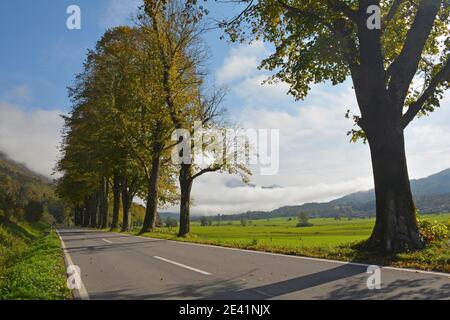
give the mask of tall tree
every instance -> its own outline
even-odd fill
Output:
[[[112,215],[111,230],[114,230],[118,228],[119,222],[120,205],[121,187],[121,182],[119,173],[115,172],[114,171],[113,180],[112,192],[113,194],[113,208]]]
[[[115,103],[122,103],[126,88],[122,89],[120,81],[123,77],[100,67],[106,64],[98,58],[105,56],[106,44],[113,42],[118,38],[125,38],[129,28],[124,28],[107,32],[98,43],[95,50],[89,52],[85,63],[83,72],[78,75],[73,85],[69,90],[69,95],[73,103],[73,109],[70,115],[65,118],[65,125],[61,149],[62,155],[56,169],[64,174],[64,179],[61,180],[61,190],[63,194],[70,197],[68,193],[77,194],[75,190],[68,190],[73,183],[79,183],[83,192],[81,196],[77,196],[79,202],[84,204],[83,224],[87,226],[87,219],[90,226],[107,226],[108,220],[109,180],[113,176],[114,191],[113,226],[118,220],[120,197],[123,193],[121,187],[125,174],[133,171],[126,167],[128,152],[120,131],[110,110],[110,104]]]
[[[219,90],[208,96],[204,93],[204,84],[206,75],[202,67],[207,58],[206,50],[201,37],[205,34],[206,30],[203,20],[206,10],[196,6],[196,1],[185,1],[145,0],[140,20],[144,28],[153,35],[161,69],[160,78],[165,106],[175,129],[179,132],[187,132],[187,136],[179,135],[178,148],[182,143],[190,145],[186,139],[190,139],[196,128],[196,123],[200,123],[201,127],[211,127],[221,115],[220,106],[223,96]],[[180,148],[179,155],[183,160],[179,165],[180,207],[180,223],[178,236],[183,237],[190,233],[190,211],[192,186],[195,179],[208,172],[226,171],[234,172],[235,167],[231,167],[227,162],[212,161],[209,165],[202,167],[197,166],[191,149]],[[243,175],[247,175],[249,170],[244,170]]]
[[[127,91],[129,99],[133,101],[126,109],[114,108],[113,110],[126,140],[132,156],[140,167],[144,179],[142,198],[146,200],[146,212],[141,233],[147,232],[156,227],[158,219],[158,206],[166,204],[169,199],[172,204],[175,194],[175,190],[172,179],[173,173],[169,162],[170,158],[170,148],[174,145],[170,140],[173,125],[165,106],[164,97],[160,80],[161,66],[155,44],[155,34],[145,27],[135,28],[137,39],[129,55],[133,55],[132,64],[125,70],[130,76],[134,85]]]
[[[266,40],[275,46],[275,52],[262,62],[262,66],[275,72],[274,78],[290,84],[290,92],[297,100],[307,96],[311,84],[330,80],[334,85],[344,82],[349,76],[352,80],[361,115],[353,117],[360,129],[353,131],[354,138],[363,137],[368,141],[371,153],[376,197],[376,224],[368,244],[386,251],[397,251],[423,248],[424,244],[418,230],[409,179],[405,150],[404,130],[415,117],[432,111],[437,107],[444,91],[449,87],[450,77],[449,2],[441,0],[312,0],[245,0],[240,2],[246,6],[241,14],[230,21],[225,21],[222,25],[233,40],[242,40],[247,37],[246,30],[250,29],[251,38]]]

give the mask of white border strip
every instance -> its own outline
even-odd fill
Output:
[[[174,261],[157,256],[154,256],[154,258],[180,267],[196,272],[205,275],[211,275],[211,273],[195,268],[179,263]]]
[[[80,289],[76,290],[76,289],[72,290],[72,292],[74,299],[83,300],[90,300],[89,294],[88,293],[85,287],[80,274]],[[58,236],[61,242],[61,246],[63,250],[65,259],[66,267],[67,268],[72,265],[74,265],[73,261],[61,236],[58,230],[56,229],[55,229]]]

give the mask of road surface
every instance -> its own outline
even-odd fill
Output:
[[[450,299],[450,275],[444,274],[408,271],[390,268],[381,268],[381,289],[369,290],[367,286],[367,279],[372,275],[367,273],[367,265],[346,263],[209,246],[138,237],[108,232],[101,232],[82,229],[66,229],[58,231],[65,247],[67,263],[79,266],[84,287],[76,291],[77,298],[92,299],[178,299],[234,300],[247,299],[251,300],[280,299]]]

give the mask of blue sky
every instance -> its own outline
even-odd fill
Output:
[[[206,35],[205,39],[211,51],[210,72],[219,85],[228,87],[228,96],[225,104],[231,117],[246,128],[280,130],[280,170],[275,176],[261,176],[256,171],[251,181],[256,187],[241,186],[235,178],[228,175],[209,174],[197,179],[193,189],[194,213],[209,214],[242,212],[248,210],[270,210],[285,205],[327,200],[373,186],[369,151],[366,145],[349,143],[346,133],[353,125],[343,117],[347,109],[358,112],[350,80],[336,87],[327,84],[315,85],[306,100],[298,102],[286,94],[288,87],[285,83],[261,87],[261,82],[268,76],[268,72],[256,70],[260,61],[270,53],[270,46],[259,42],[241,45],[232,45],[220,39],[221,31],[217,30]],[[138,7],[140,0],[3,0],[0,21],[2,48],[0,52],[0,151],[5,152],[13,159],[44,175],[51,175],[58,153],[62,123],[61,114],[68,112],[70,106],[66,88],[81,70],[87,49],[94,47],[106,28],[130,22],[129,17]],[[446,95],[442,104],[442,108],[429,117],[416,120],[406,132],[407,152],[411,178],[420,178],[450,167],[450,96]],[[73,4],[80,6],[82,15],[82,30],[71,30],[66,29],[66,8]],[[231,5],[214,4],[210,5],[211,17],[218,19],[234,14]],[[283,188],[267,189],[262,186],[279,185]]]
[[[64,109],[68,108],[68,102],[65,87],[70,84],[75,74],[81,70],[82,63],[86,49],[92,47],[102,33],[102,29],[98,21],[98,16],[102,15],[107,1],[101,0],[92,1],[86,0],[76,1],[84,9],[82,13],[83,28],[79,31],[69,31],[66,27],[66,8],[74,1],[54,0],[46,0],[37,2],[32,0],[22,0],[20,1],[3,1],[0,16],[0,27],[2,31],[3,47],[0,53],[0,97],[4,100],[22,105],[27,108]],[[22,88],[18,93],[16,88]]]
[[[136,0],[44,0],[38,2],[34,0],[2,1],[2,9],[0,13],[0,27],[2,31],[3,46],[0,52],[0,99],[8,102],[20,104],[27,108],[61,109],[66,110],[70,104],[66,94],[66,87],[70,84],[76,73],[80,72],[87,49],[93,48],[107,27],[130,22],[129,17],[136,9],[140,2]],[[219,38],[221,31],[217,30],[209,33],[205,38],[211,50],[212,56],[210,63],[211,70],[216,69],[227,53],[228,44]],[[73,3],[81,7],[82,19],[82,30],[67,30],[66,25],[66,8]],[[212,8],[215,18],[230,14],[233,8],[229,5],[212,4]]]

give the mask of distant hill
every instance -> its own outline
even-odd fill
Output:
[[[244,218],[252,220],[279,217],[291,217],[296,216],[301,212],[305,212],[311,217],[370,217],[375,215],[375,193],[373,189],[372,190],[353,193],[338,199],[324,203],[308,203],[301,205],[287,206],[276,209],[272,211],[251,211],[241,214],[221,216],[221,220],[234,220]],[[450,168],[438,173],[422,179],[411,180],[411,186],[416,205],[423,214],[446,212],[450,212]]]

